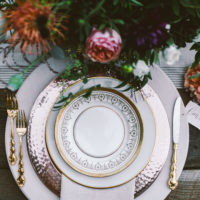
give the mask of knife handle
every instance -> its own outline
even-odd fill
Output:
[[[178,185],[177,174],[177,154],[178,144],[175,144],[174,142],[173,147],[173,152],[171,165],[170,172],[170,177],[168,183],[169,186],[171,190],[175,190]]]

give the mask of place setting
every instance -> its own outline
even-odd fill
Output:
[[[189,139],[188,112],[177,89],[171,80],[160,68],[162,61],[171,66],[177,63],[181,55],[176,39],[171,19],[158,11],[162,7],[159,2],[155,4],[139,1],[119,1],[113,0],[112,7],[107,1],[82,2],[82,6],[76,2],[62,0],[58,2],[40,1],[17,1],[13,3],[5,1],[1,6],[1,13],[3,42],[10,45],[2,47],[3,61],[9,69],[17,71],[9,80],[7,86],[8,90],[6,98],[7,119],[5,131],[5,143],[6,155],[11,172],[17,184],[27,199],[59,200],[103,200],[147,200],[151,199],[163,200],[179,185],[178,181],[184,167],[188,151]],[[185,74],[185,86],[198,102],[199,88],[197,84],[199,80],[198,61],[197,58]],[[145,14],[139,21],[130,19],[137,19],[138,8],[144,9]],[[36,67],[24,81],[24,78],[32,67]],[[191,48],[197,49],[199,42]],[[116,13],[124,13],[124,17]],[[154,26],[148,21],[155,22]],[[168,8],[168,4],[162,4]]]
[[[88,77],[88,82],[84,85],[81,80],[75,81],[66,81],[64,88],[62,81],[58,78],[52,81],[40,92],[32,106],[26,103],[21,105],[31,112],[27,126],[24,112],[18,110],[18,98],[20,102],[25,98],[22,94],[27,91],[30,83],[27,83],[27,88],[21,88],[18,95],[8,97],[8,100],[12,99],[17,118],[16,119],[16,132],[20,133],[18,120],[25,129],[21,134],[27,132],[27,148],[25,148],[26,144],[24,140],[23,149],[20,153],[19,160],[21,169],[17,170],[14,174],[21,172],[23,184],[20,186],[28,198],[40,197],[49,193],[47,198],[58,199],[69,190],[76,191],[76,187],[83,187],[83,195],[89,192],[102,195],[102,191],[106,191],[108,196],[110,195],[108,191],[118,194],[114,189],[119,190],[123,195],[123,189],[119,189],[129,185],[132,193],[132,198],[139,199],[148,192],[162,173],[164,166],[167,170],[164,175],[163,186],[159,183],[167,193],[177,185],[173,181],[177,181],[176,171],[182,168],[176,163],[172,163],[176,160],[175,153],[171,162],[172,142],[172,137],[179,137],[180,129],[182,128],[180,124],[183,117],[181,110],[182,103],[180,97],[173,99],[173,104],[170,111],[171,115],[171,119],[169,119],[168,114],[159,96],[153,88],[155,82],[148,84],[139,91],[132,93],[130,90],[126,91],[127,84],[120,89],[115,88],[122,82],[114,76],[107,77],[105,71],[105,75]],[[33,194],[28,187],[32,184],[28,177],[39,176],[35,181],[44,185],[46,194]],[[9,156],[10,149],[14,150],[14,141],[11,135],[6,134],[7,152]],[[96,87],[89,97],[84,96],[93,85],[101,85],[101,87]],[[69,99],[67,105],[63,105],[65,98]],[[10,152],[15,154],[21,147],[16,147],[15,151]],[[156,66],[152,72],[160,73]],[[178,167],[171,167],[170,173],[170,165],[174,165]],[[22,151],[25,155],[22,160]],[[12,142],[9,144],[10,135]],[[69,188],[69,183],[74,190]],[[27,79],[27,82],[31,81],[31,79]],[[175,143],[179,143],[178,138]],[[178,153],[178,158],[182,156]],[[63,189],[66,184],[68,187]],[[17,146],[19,142],[15,141]],[[176,150],[176,144],[173,149]],[[173,125],[176,121],[177,125]],[[175,132],[178,136],[174,136]]]

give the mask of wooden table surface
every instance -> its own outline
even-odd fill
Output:
[[[179,181],[179,185],[177,189],[169,194],[166,200],[200,200],[200,131],[194,127],[190,125],[190,142],[189,151],[186,163],[183,171]],[[5,100],[7,89],[0,89],[0,200],[24,200],[26,199],[16,184],[10,171],[7,161],[5,151],[4,137],[5,133],[5,125],[7,116],[6,109],[6,104]],[[189,102],[189,97],[187,93],[182,89],[178,89],[185,103]]]

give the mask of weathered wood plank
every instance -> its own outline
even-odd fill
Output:
[[[184,169],[200,169],[200,130],[199,130],[196,128],[192,126],[190,126],[190,142],[188,154],[186,163]]]
[[[166,200],[199,200],[200,198],[200,170],[184,170],[181,176],[179,181],[179,185],[176,190],[171,192],[169,196],[168,196]]]
[[[6,103],[5,99],[7,90],[5,89],[1,89],[0,92],[0,169],[4,168],[8,168],[8,165],[5,152],[5,125],[7,116],[6,109]]]
[[[26,200],[25,196],[23,194],[16,184],[15,180],[14,180],[12,175],[9,169],[0,169],[0,200]]]

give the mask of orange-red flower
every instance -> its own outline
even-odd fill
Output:
[[[189,68],[185,76],[185,80],[184,84],[185,88],[189,89],[196,97],[197,100],[200,104],[200,76],[199,76],[192,78],[191,77],[195,75],[200,73],[200,64],[198,65],[194,68]]]
[[[68,17],[65,13],[58,12],[54,12],[52,7],[50,3],[46,3],[43,5],[38,1],[29,0],[27,1],[17,1],[17,6],[13,6],[3,11],[6,22],[4,26],[4,32],[10,31],[14,31],[14,32],[8,41],[14,46],[19,44],[22,52],[25,52],[28,48],[28,52],[31,53],[33,46],[38,51],[40,48],[44,52],[48,52],[50,48],[49,42],[56,43],[59,35],[64,38],[63,32],[66,28],[65,24],[67,23]]]

